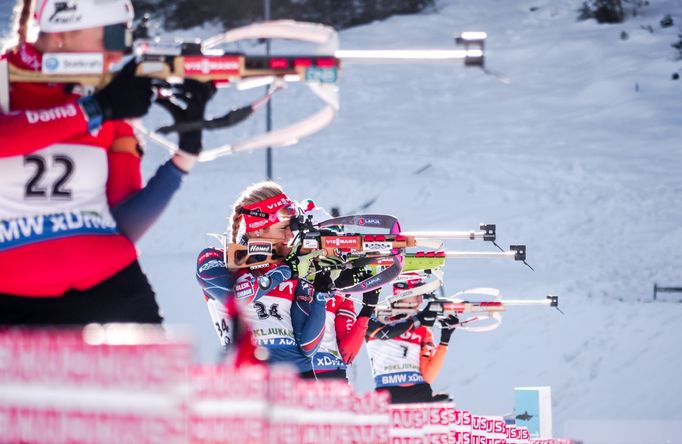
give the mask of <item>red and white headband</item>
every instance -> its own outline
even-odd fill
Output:
[[[283,192],[275,196],[259,202],[243,206],[239,211],[243,215],[246,228],[246,232],[251,232],[256,231],[277,223],[280,221],[279,212],[285,210],[291,216],[295,215],[296,211],[295,203],[288,198]]]

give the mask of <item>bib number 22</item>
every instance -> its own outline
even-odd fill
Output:
[[[47,199],[70,200],[73,192],[66,186],[74,171],[74,162],[69,156],[55,154],[51,158],[51,163],[44,156],[36,155],[30,155],[24,156],[24,166],[32,166],[34,170],[32,175],[25,184],[24,193],[24,199]],[[61,169],[61,173],[52,184],[46,184],[45,176],[48,171],[48,164],[50,168],[57,168]]]

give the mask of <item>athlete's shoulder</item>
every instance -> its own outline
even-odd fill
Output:
[[[115,120],[111,121],[114,132],[114,136],[117,138],[128,137],[136,137],[135,130],[131,123],[125,120]]]
[[[345,316],[350,318],[355,319],[356,317],[354,302],[350,299],[343,296],[336,295],[332,300],[334,300],[336,309],[335,310],[337,316]]]
[[[433,334],[431,329],[423,326],[420,327],[424,329],[422,336],[424,339],[424,343],[433,343],[434,339]]]
[[[339,294],[335,294],[335,295],[327,300],[326,307],[327,311],[334,313],[336,313],[340,308],[342,303],[343,303],[344,298],[343,296]]]
[[[224,255],[222,250],[212,247],[208,247],[210,248],[206,248],[200,252],[197,258],[197,273],[200,275],[211,269],[221,267],[225,268]]]
[[[212,247],[207,247],[200,251],[197,257],[197,264],[202,264],[208,261],[218,259],[224,261],[224,255],[223,250],[218,248]]]

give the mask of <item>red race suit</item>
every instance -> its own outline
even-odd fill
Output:
[[[133,243],[121,234],[110,212],[110,208],[141,188],[140,159],[129,146],[138,146],[131,127],[123,121],[107,121],[94,133],[89,133],[87,119],[77,102],[79,96],[62,83],[10,83],[10,113],[0,114],[0,241],[0,294],[34,297],[57,297],[72,289],[82,290],[90,288],[114,275],[135,261],[137,254]],[[24,44],[0,56],[16,67],[36,71],[41,71],[42,56],[31,44]]]

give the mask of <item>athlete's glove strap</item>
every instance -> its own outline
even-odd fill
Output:
[[[97,100],[92,96],[86,96],[78,99],[78,103],[83,111],[87,119],[88,127],[88,132],[93,132],[100,128],[103,122],[103,113]]]

